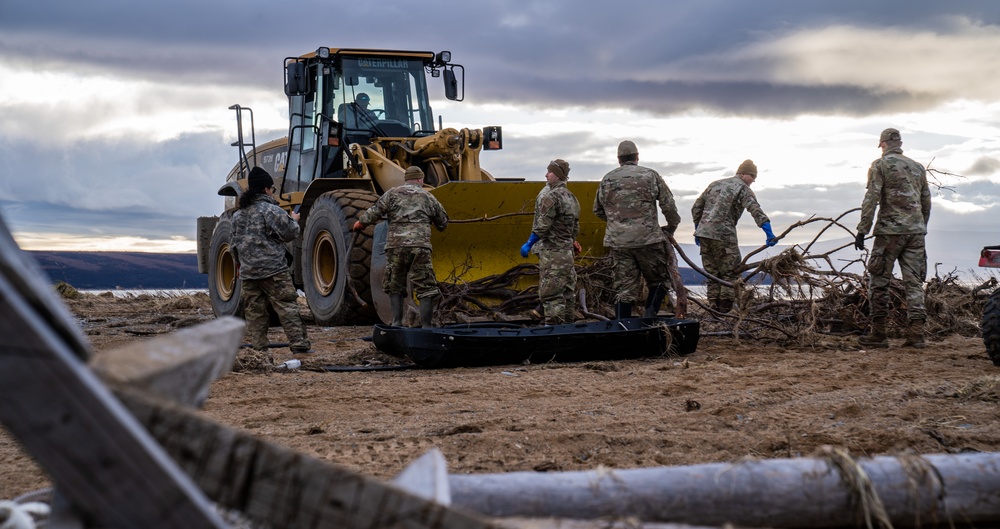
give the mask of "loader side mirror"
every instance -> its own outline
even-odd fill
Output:
[[[458,83],[453,69],[449,68],[444,70],[444,86],[447,99],[452,100],[458,100]]]
[[[285,92],[287,96],[295,96],[304,95],[307,91],[307,86],[305,74],[305,64],[301,62],[291,62],[286,65],[285,72]]]

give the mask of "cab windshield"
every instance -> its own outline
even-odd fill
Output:
[[[372,57],[368,58],[342,58],[342,75],[332,77],[329,87],[328,100],[332,102],[334,118],[342,124],[347,132],[374,131],[378,136],[391,137],[417,136],[421,132],[434,132],[433,120],[428,97],[423,63],[420,59],[404,58]]]

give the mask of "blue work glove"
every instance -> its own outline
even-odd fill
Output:
[[[528,240],[521,248],[520,253],[522,257],[527,258],[534,244],[540,240],[540,239],[536,234],[532,232]]]
[[[766,239],[766,244],[768,247],[772,247],[778,242],[773,233],[771,227],[770,222],[766,222],[761,225],[761,229],[765,232],[767,240]]]
[[[698,236],[696,234],[694,237],[694,241],[696,245],[696,246],[700,247],[700,240]],[[695,231],[697,231],[698,225],[699,224],[695,224]]]

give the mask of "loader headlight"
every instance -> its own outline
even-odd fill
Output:
[[[322,59],[328,59],[330,55],[330,49],[327,47],[321,47],[319,48],[318,48],[316,53],[319,58]]]
[[[451,51],[442,51],[437,54],[436,61],[439,64],[448,64],[451,60]]]

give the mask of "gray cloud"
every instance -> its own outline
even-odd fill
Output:
[[[626,108],[661,115],[675,114],[694,109],[702,109],[729,116],[768,116],[789,118],[803,113],[838,114],[857,116],[878,112],[897,112],[919,107],[928,107],[942,101],[943,97],[938,95],[906,93],[901,91],[879,92],[854,86],[811,86],[756,82],[688,82],[672,81],[662,82],[627,80],[588,80],[583,83],[541,78],[521,73],[517,75],[525,83],[514,86],[497,85],[486,82],[471,84],[469,90],[477,99],[507,103],[527,103],[543,107],[574,106],[591,106],[611,108]]]
[[[939,103],[946,94],[888,86],[868,86],[851,77],[830,84],[809,76],[801,80],[766,81],[767,74],[795,57],[795,50],[786,50],[787,56],[763,55],[774,50],[752,48],[804,30],[815,31],[833,25],[871,29],[890,28],[956,36],[972,27],[985,28],[1000,22],[1000,5],[969,1],[911,3],[904,8],[855,0],[826,4],[771,0],[767,2],[734,3],[723,0],[651,3],[634,0],[613,3],[552,1],[481,4],[438,0],[422,3],[422,17],[443,31],[425,32],[414,26],[407,9],[342,9],[318,0],[297,3],[293,9],[260,2],[243,2],[237,10],[231,4],[184,1],[165,4],[105,0],[92,3],[0,2],[0,54],[11,61],[56,63],[70,69],[90,67],[149,78],[274,87],[281,82],[281,59],[315,49],[319,45],[390,48],[450,49],[469,69],[469,86],[478,101],[509,101],[547,105],[613,106],[669,114],[697,107],[732,115],[790,116],[803,110],[821,113],[859,115],[867,112],[922,108]],[[289,15],[302,14],[296,32],[287,32]],[[717,63],[718,57],[743,57],[741,63]],[[374,21],[390,31],[371,31]],[[329,34],[338,34],[337,42],[324,41]],[[899,49],[907,47],[907,39],[900,37]],[[678,77],[688,70],[696,78]]]
[[[1000,160],[988,156],[984,156],[977,159],[970,168],[969,168],[964,172],[971,176],[990,176],[1000,172]]]
[[[159,215],[192,219],[199,215],[216,213],[222,209],[222,199],[216,195],[230,169],[237,161],[236,151],[215,134],[188,136],[155,144],[105,140],[87,141],[54,149],[25,142],[0,142],[0,152],[10,154],[2,157],[0,169],[0,199],[8,202],[45,203],[52,206],[38,222],[68,225],[78,229],[88,225],[77,223],[73,215],[86,211],[119,216],[123,221],[112,224],[113,228],[126,231],[140,228],[128,218],[141,215]]]
[[[125,211],[118,209],[93,210],[39,201],[19,201],[15,202],[0,200],[0,211],[9,230],[39,234],[61,235],[69,233],[86,237],[134,237],[154,240],[163,239],[165,233],[195,239],[195,220],[179,211],[175,213],[140,209]]]

